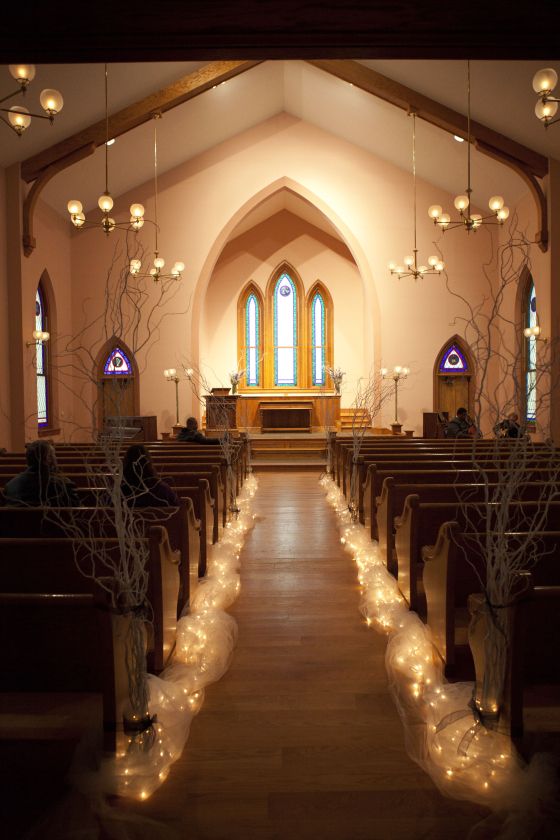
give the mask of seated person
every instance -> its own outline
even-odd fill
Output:
[[[509,438],[518,438],[522,437],[522,432],[517,413],[510,413],[507,418],[497,424],[493,429],[498,437]]]
[[[186,427],[182,428],[177,437],[177,441],[190,442],[200,444],[212,444],[214,445],[222,443],[219,438],[209,438],[200,432],[198,430],[198,425],[196,420],[193,416],[186,419]]]
[[[55,452],[53,445],[46,441],[37,440],[27,445],[26,450],[26,456],[27,466],[26,470],[8,481],[4,489],[4,494],[7,504],[60,507],[75,506],[81,505],[74,483],[59,473]]]
[[[468,416],[467,411],[463,406],[457,410],[457,416],[449,421],[446,431],[446,438],[466,438],[472,435],[470,429],[474,427]]]
[[[136,507],[149,507],[178,506],[180,502],[178,497],[172,487],[159,477],[145,446],[141,444],[133,444],[127,450],[123,459],[123,477],[122,490],[130,505]]]

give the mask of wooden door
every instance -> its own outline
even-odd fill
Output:
[[[438,397],[436,411],[440,412],[447,411],[450,419],[456,416],[458,408],[463,407],[469,410],[469,390],[470,376],[453,375],[453,376],[438,375]]]
[[[101,382],[102,394],[102,423],[101,428],[104,428],[106,417],[114,417],[135,416],[134,381],[133,377],[114,377],[103,378]]]

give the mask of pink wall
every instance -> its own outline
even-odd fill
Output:
[[[146,348],[136,354],[141,373],[141,413],[158,415],[159,431],[168,430],[175,419],[174,388],[163,378],[162,369],[202,362],[222,380],[231,368],[235,352],[235,304],[240,290],[251,277],[264,286],[273,267],[284,258],[294,264],[308,285],[318,277],[328,284],[335,299],[335,359],[348,373],[343,405],[352,403],[351,383],[382,366],[409,365],[412,373],[399,394],[400,418],[406,427],[421,432],[423,410],[433,410],[433,361],[444,341],[462,329],[456,318],[463,306],[447,290],[445,277],[427,277],[420,281],[392,279],[386,267],[390,260],[400,262],[413,246],[412,193],[411,175],[355,146],[283,113],[225,142],[159,178],[160,253],[170,264],[181,258],[187,266],[173,300],[165,305],[166,320]],[[38,277],[46,267],[57,290],[60,317],[75,330],[102,317],[104,283],[110,264],[117,275],[127,263],[126,237],[116,232],[106,239],[100,230],[68,233],[68,224],[41,207],[37,224],[38,250],[24,267],[24,306],[28,308]],[[484,284],[482,266],[494,249],[493,235],[484,230],[468,237],[464,231],[439,232],[427,217],[427,207],[434,203],[451,206],[453,197],[420,180],[417,185],[419,261],[423,262],[440,248],[447,267],[448,286],[471,301],[482,295]],[[332,237],[290,213],[278,213],[233,241],[236,225],[272,195],[287,188],[318,209],[335,229]],[[153,216],[152,184],[143,184],[115,202],[115,218],[126,218],[131,201],[144,202],[147,217]],[[83,336],[94,360],[104,339],[99,321]],[[63,397],[60,404],[78,424],[88,423],[87,409],[76,400],[71,408]],[[180,383],[181,417],[197,408],[186,381]],[[147,223],[138,237],[150,260],[153,247],[153,228]],[[94,388],[86,381],[83,394],[90,405],[95,399]],[[150,279],[144,286],[153,301],[160,290]],[[389,408],[378,424],[392,421]]]
[[[6,171],[0,168],[0,307],[0,357],[3,361],[1,367],[2,372],[0,376],[0,446],[11,450],[12,440],[10,419],[11,409],[9,366],[6,362],[10,359],[9,343],[8,267],[7,260],[7,196]]]

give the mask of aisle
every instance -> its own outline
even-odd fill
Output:
[[[173,767],[167,781],[145,805],[133,809],[178,828],[180,838],[219,838],[223,840],[314,838],[318,840],[461,839],[486,812],[470,804],[445,799],[405,753],[401,725],[386,688],[384,662],[385,638],[367,628],[358,611],[359,595],[352,562],[340,546],[335,518],[313,473],[261,473],[253,508],[259,519],[246,541],[242,556],[242,590],[232,611],[239,625],[239,639],[230,671],[220,682],[208,688],[203,709],[193,723],[185,752]]]

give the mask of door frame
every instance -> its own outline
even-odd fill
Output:
[[[134,355],[125,342],[116,336],[113,336],[107,340],[97,355],[96,367],[97,399],[97,414],[98,430],[101,431],[104,426],[104,408],[101,387],[101,383],[115,377],[105,375],[104,370],[105,362],[114,349],[119,348],[125,353],[131,364],[132,368],[132,373],[128,376],[132,381],[134,415],[138,416],[140,412],[139,375],[139,369]]]
[[[473,413],[474,391],[476,372],[473,355],[470,348],[464,339],[456,334],[447,340],[442,346],[436,356],[433,371],[433,410],[436,412],[440,410],[438,404],[439,380],[443,377],[451,377],[466,376],[468,380],[468,403],[466,407],[470,415]],[[457,344],[467,362],[468,368],[467,372],[448,373],[443,374],[439,372],[439,366],[442,358],[452,344]]]

